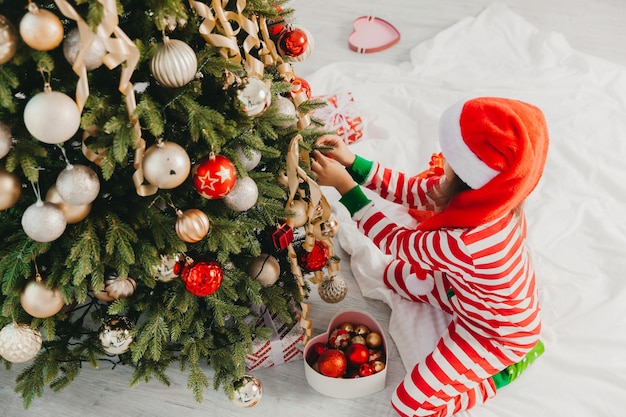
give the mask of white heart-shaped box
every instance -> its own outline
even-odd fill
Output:
[[[396,44],[400,39],[400,34],[394,26],[385,20],[371,16],[363,16],[356,19],[353,23],[353,30],[348,39],[350,49],[359,53],[369,53],[382,51]]]
[[[367,326],[371,331],[379,333],[383,340],[383,344],[385,355],[389,354],[388,353],[387,339],[380,325],[371,315],[364,311],[360,310],[344,310],[337,313],[330,321],[327,332],[319,335],[311,339],[307,344],[304,350],[304,358],[305,376],[307,381],[311,387],[322,394],[336,398],[354,398],[369,395],[382,390],[385,388],[387,369],[366,377],[352,378],[348,379],[327,377],[313,369],[306,359],[309,357],[309,350],[317,343],[327,343],[330,333],[342,323],[349,322],[355,325],[361,324]]]

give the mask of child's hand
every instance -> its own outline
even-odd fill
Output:
[[[354,163],[355,155],[348,147],[346,143],[338,135],[323,135],[316,140],[315,145],[322,146],[332,147],[333,149],[323,152],[326,156],[330,157],[346,167],[350,167]]]
[[[336,188],[339,193],[343,195],[352,189],[356,184],[343,165],[336,161],[325,156],[318,150],[313,151],[313,158],[311,162],[311,168],[319,185],[330,186]]]

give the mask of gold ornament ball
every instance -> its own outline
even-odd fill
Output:
[[[12,147],[12,136],[10,128],[4,123],[0,121],[0,159],[5,157],[9,152]]]
[[[159,45],[155,54],[150,62],[150,69],[152,74],[158,83],[166,87],[175,88],[184,86],[194,78],[197,72],[197,59],[194,50],[184,42],[180,40],[164,37],[163,44]]]
[[[89,214],[91,210],[92,204],[76,205],[72,205],[65,202],[58,192],[56,186],[57,185],[52,185],[46,194],[45,201],[55,204],[64,214],[67,224],[75,224],[85,219]]]
[[[293,215],[286,218],[285,221],[288,225],[294,229],[303,226],[307,223],[308,219],[308,205],[305,201],[301,200],[294,200],[286,206],[286,210],[293,213]]]
[[[248,268],[248,272],[250,276],[260,282],[264,286],[269,286],[274,284],[278,279],[280,275],[280,264],[276,258],[268,254],[262,254],[251,262]]]
[[[62,296],[58,288],[47,288],[45,284],[39,276],[35,279],[29,281],[20,295],[20,302],[24,310],[33,317],[40,318],[45,318],[53,316],[61,310],[65,304]]]
[[[40,242],[52,242],[61,236],[65,231],[67,224],[64,214],[55,204],[39,200],[26,209],[22,216],[21,222],[24,232],[33,240]]]
[[[198,209],[188,209],[184,211],[178,210],[175,226],[176,233],[181,240],[188,243],[194,243],[203,239],[208,233],[210,226],[209,218],[204,212]]]
[[[360,324],[359,325],[355,327],[355,332],[357,335],[361,335],[366,336],[370,331],[370,330],[366,325]]]
[[[21,194],[21,183],[18,176],[16,174],[8,172],[3,166],[0,166],[0,210],[4,210],[13,206],[18,200]]]
[[[239,380],[234,383],[234,395],[231,402],[238,407],[243,408],[250,408],[256,405],[262,399],[263,391],[261,381],[253,375],[249,374],[245,374],[242,379]]]
[[[102,58],[106,55],[107,51],[100,37],[94,35],[94,38],[90,46],[90,48],[83,58],[86,70],[89,71],[96,69],[103,64]],[[67,35],[63,43],[63,52],[66,59],[72,66],[75,64],[82,47],[79,29],[72,29]]]
[[[109,271],[105,280],[105,290],[108,296],[116,300],[130,297],[134,292],[136,288],[136,283],[134,279],[129,277],[119,277],[116,271]]]
[[[191,162],[187,153],[183,147],[173,142],[165,142],[161,141],[156,144],[149,147],[143,156],[142,167],[145,179],[152,184],[162,189],[172,189],[177,187],[183,183],[187,178],[191,169]]]
[[[353,323],[349,322],[343,322],[337,326],[337,329],[341,329],[351,333],[354,331],[354,327]]]
[[[321,282],[318,286],[318,293],[321,299],[326,302],[332,304],[337,303],[341,301],[346,297],[348,289],[347,284],[341,276],[337,275]],[[358,325],[355,329],[355,332],[358,327]]]
[[[17,50],[18,43],[19,41],[17,32],[11,21],[3,15],[0,15],[0,65],[10,61],[13,57]]]
[[[366,345],[366,341],[364,337],[361,335],[357,335],[351,338],[351,344],[359,344]]]
[[[0,355],[6,360],[13,363],[20,363],[25,362],[35,357],[41,349],[42,343],[42,337],[39,331],[31,328],[25,324],[12,323],[5,326],[0,332]]]
[[[382,338],[380,334],[376,332],[371,332],[366,335],[365,339],[367,346],[373,349],[379,348],[382,344]]]
[[[30,134],[40,141],[49,144],[57,144],[62,143],[71,138],[78,130],[80,126],[80,112],[75,101],[65,94],[57,91],[47,90],[37,94],[29,100],[24,109],[23,116],[26,127]]]
[[[32,48],[41,51],[46,51],[54,49],[61,44],[64,34],[64,30],[61,20],[53,13],[48,10],[38,8],[34,3],[30,3],[28,7],[28,11],[21,20],[19,26],[19,31],[22,38],[25,43]]]
[[[100,183],[97,173],[86,165],[68,165],[58,176],[55,184],[58,193],[65,202],[72,205],[78,206],[92,203],[98,196],[100,189]]]

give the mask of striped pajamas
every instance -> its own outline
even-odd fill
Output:
[[[451,315],[452,320],[433,351],[412,369],[396,389],[392,398],[392,406],[402,416],[448,416],[482,403],[495,394],[495,386],[490,377],[510,365],[518,362],[537,343],[541,326],[534,273],[529,255],[524,244],[526,229],[524,216],[512,212],[492,222],[474,228],[429,230],[411,229],[396,224],[377,209],[372,202],[354,214],[358,228],[383,251],[396,257],[384,271],[384,283],[403,297],[418,302],[427,303]],[[375,162],[363,185],[387,199],[411,208],[432,210],[437,208],[437,189],[442,177],[414,178],[382,167]]]

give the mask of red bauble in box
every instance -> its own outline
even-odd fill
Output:
[[[348,361],[349,366],[354,367],[358,367],[362,364],[368,362],[369,358],[369,350],[365,345],[361,344],[352,344],[346,348],[345,354]]]
[[[347,360],[343,351],[336,349],[328,349],[319,356],[318,362],[318,366],[320,373],[326,376],[334,378],[339,378],[346,372],[347,366]]]
[[[221,285],[223,278],[223,272],[219,263],[214,261],[199,261],[197,262],[189,263],[184,266],[181,273],[181,277],[187,290],[192,294],[199,297],[204,297],[213,294]]]
[[[295,28],[291,29],[286,29],[282,31],[278,40],[278,46],[279,50],[282,55],[294,58],[302,55],[306,52],[309,45],[308,37],[305,31],[299,28]]]
[[[203,197],[209,199],[220,199],[226,196],[234,187],[237,180],[236,169],[232,162],[227,158],[221,155],[216,155],[212,154],[199,160],[194,166],[192,172],[194,186],[197,192]]]
[[[309,364],[311,365],[318,361],[320,355],[324,352],[329,349],[327,345],[324,343],[319,342],[321,343],[315,343],[309,350],[309,351],[308,355],[306,359]]]
[[[315,241],[315,244],[310,252],[301,247],[298,257],[298,261],[301,268],[307,272],[312,272],[319,271],[327,265],[329,258],[329,249],[322,241]]]

